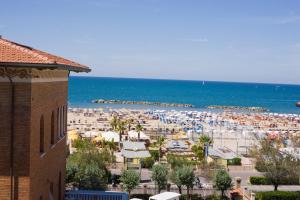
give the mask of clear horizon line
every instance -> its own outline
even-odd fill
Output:
[[[137,79],[150,80],[154,80],[179,81],[185,81],[206,82],[213,82],[232,83],[236,83],[255,84],[268,84],[277,85],[275,84],[283,85],[287,85],[300,86],[300,83],[288,83],[266,82],[262,82],[240,81],[236,81],[218,80],[209,80],[185,79],[166,78],[157,78],[133,77],[128,77],[110,76],[104,76],[90,75],[84,76],[86,75],[81,75],[77,76],[77,75],[72,74],[69,76],[74,77],[81,77],[100,78],[107,78],[126,79]]]

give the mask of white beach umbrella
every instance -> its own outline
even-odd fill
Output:
[[[92,137],[96,137],[100,135],[100,132],[96,131],[87,131],[83,134],[81,135],[84,137],[91,138]]]
[[[111,131],[106,131],[108,132],[104,132],[100,135],[105,139],[103,140],[110,141],[118,142],[120,141],[119,138],[119,134],[115,132]]]

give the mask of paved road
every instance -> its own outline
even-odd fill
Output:
[[[251,185],[249,182],[249,177],[252,176],[263,176],[263,174],[254,170],[246,170],[240,171],[242,170],[230,170],[229,173],[233,179],[234,181],[236,176],[242,178],[242,182],[241,184],[243,189],[247,188],[247,190],[252,191],[270,191],[274,190],[274,187],[271,185]],[[278,190],[287,191],[300,191],[300,186],[298,185],[283,185],[285,186],[280,186],[279,185]]]
[[[250,185],[249,181],[249,177],[252,176],[262,176],[262,173],[258,172],[254,170],[250,170],[236,171],[230,170],[229,173],[233,180],[235,180],[235,177],[240,177],[242,180],[241,184],[242,186],[246,186]]]

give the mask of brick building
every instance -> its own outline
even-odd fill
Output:
[[[62,200],[65,188],[64,184],[65,172],[66,127],[68,84],[69,71],[82,72],[90,72],[89,68],[75,62],[34,49],[30,47],[6,40],[0,37],[0,200],[7,200],[17,199],[28,200],[45,200],[49,199]]]

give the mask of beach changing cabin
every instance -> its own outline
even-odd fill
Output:
[[[121,154],[124,158],[124,164],[126,169],[130,169],[128,168],[135,169],[141,169],[141,164],[140,160],[151,156],[149,152],[146,148],[144,142],[138,142],[124,141],[123,144],[123,149],[121,150]]]

